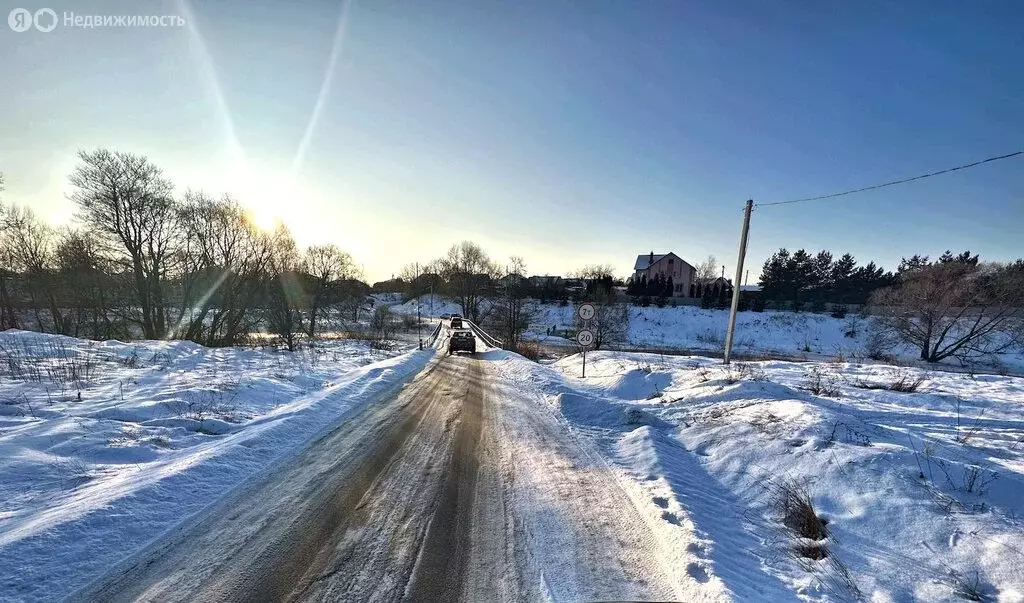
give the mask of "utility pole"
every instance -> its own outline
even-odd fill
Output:
[[[749,225],[753,202],[752,200],[748,200],[745,205],[743,226],[740,240],[739,251],[733,294],[724,351],[724,364],[728,365],[730,363],[731,351],[734,335],[736,317],[740,295],[740,280],[742,276],[749,230]]]

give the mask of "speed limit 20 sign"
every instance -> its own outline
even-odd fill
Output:
[[[576,340],[579,345],[583,347],[588,347],[592,345],[595,341],[595,337],[592,331],[585,329],[578,331],[576,336]]]

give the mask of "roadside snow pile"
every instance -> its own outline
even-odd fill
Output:
[[[423,367],[432,352],[426,351],[395,357],[396,353],[369,352],[366,345],[338,340],[293,353],[243,348],[210,349],[185,341],[95,342],[22,331],[0,332],[0,600],[52,600],[66,594],[207,505],[250,476],[268,467],[274,460],[294,450],[378,392],[396,384]]]
[[[691,523],[703,538],[693,546],[707,554],[707,570],[720,578],[738,600],[782,599],[903,601],[1024,600],[1024,469],[1024,378],[926,373],[916,369],[851,364],[763,362],[724,367],[711,359],[593,351],[587,355],[587,379],[580,379],[581,359],[577,354],[554,363],[561,380],[539,365],[532,372],[575,432],[592,440],[603,455],[643,487],[669,527]]]

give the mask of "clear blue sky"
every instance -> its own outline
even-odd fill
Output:
[[[183,15],[188,27],[13,32],[0,22],[0,170],[7,176],[6,200],[30,205],[56,224],[70,220],[74,209],[64,196],[76,149],[104,146],[146,154],[172,177],[181,193],[189,187],[234,194],[265,218],[281,217],[302,243],[333,242],[352,252],[371,280],[385,278],[409,261],[432,259],[463,238],[478,241],[496,259],[524,255],[531,273],[561,274],[587,263],[611,263],[625,276],[638,253],[674,251],[694,263],[713,253],[733,271],[743,200],[770,201],[828,193],[1024,149],[1024,3],[1016,1],[725,1],[361,1],[348,5],[332,2],[0,0],[3,17],[15,6],[104,15]],[[836,201],[756,210],[748,260],[752,281],[765,258],[780,246],[843,251],[893,267],[902,255],[968,248],[991,260],[1024,256],[1024,157]]]

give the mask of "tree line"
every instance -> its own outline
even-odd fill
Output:
[[[761,294],[766,300],[791,304],[798,309],[808,302],[820,306],[827,302],[838,304],[865,304],[873,291],[894,284],[897,276],[872,262],[860,266],[851,254],[847,253],[836,259],[830,251],[823,250],[813,255],[802,248],[792,253],[783,247],[764,262],[760,280]]]
[[[269,232],[256,227],[247,209],[228,195],[216,199],[203,192],[189,191],[177,198],[172,182],[147,157],[103,149],[78,153],[79,162],[71,176],[71,200],[78,209],[73,226],[56,229],[46,224],[28,208],[0,203],[0,329],[21,328],[95,339],[129,339],[140,335],[146,339],[186,338],[208,346],[234,345],[261,331],[278,335],[291,350],[299,334],[312,336],[324,328],[329,317],[355,319],[368,289],[350,255],[333,245],[315,245],[301,250],[284,224]]]

